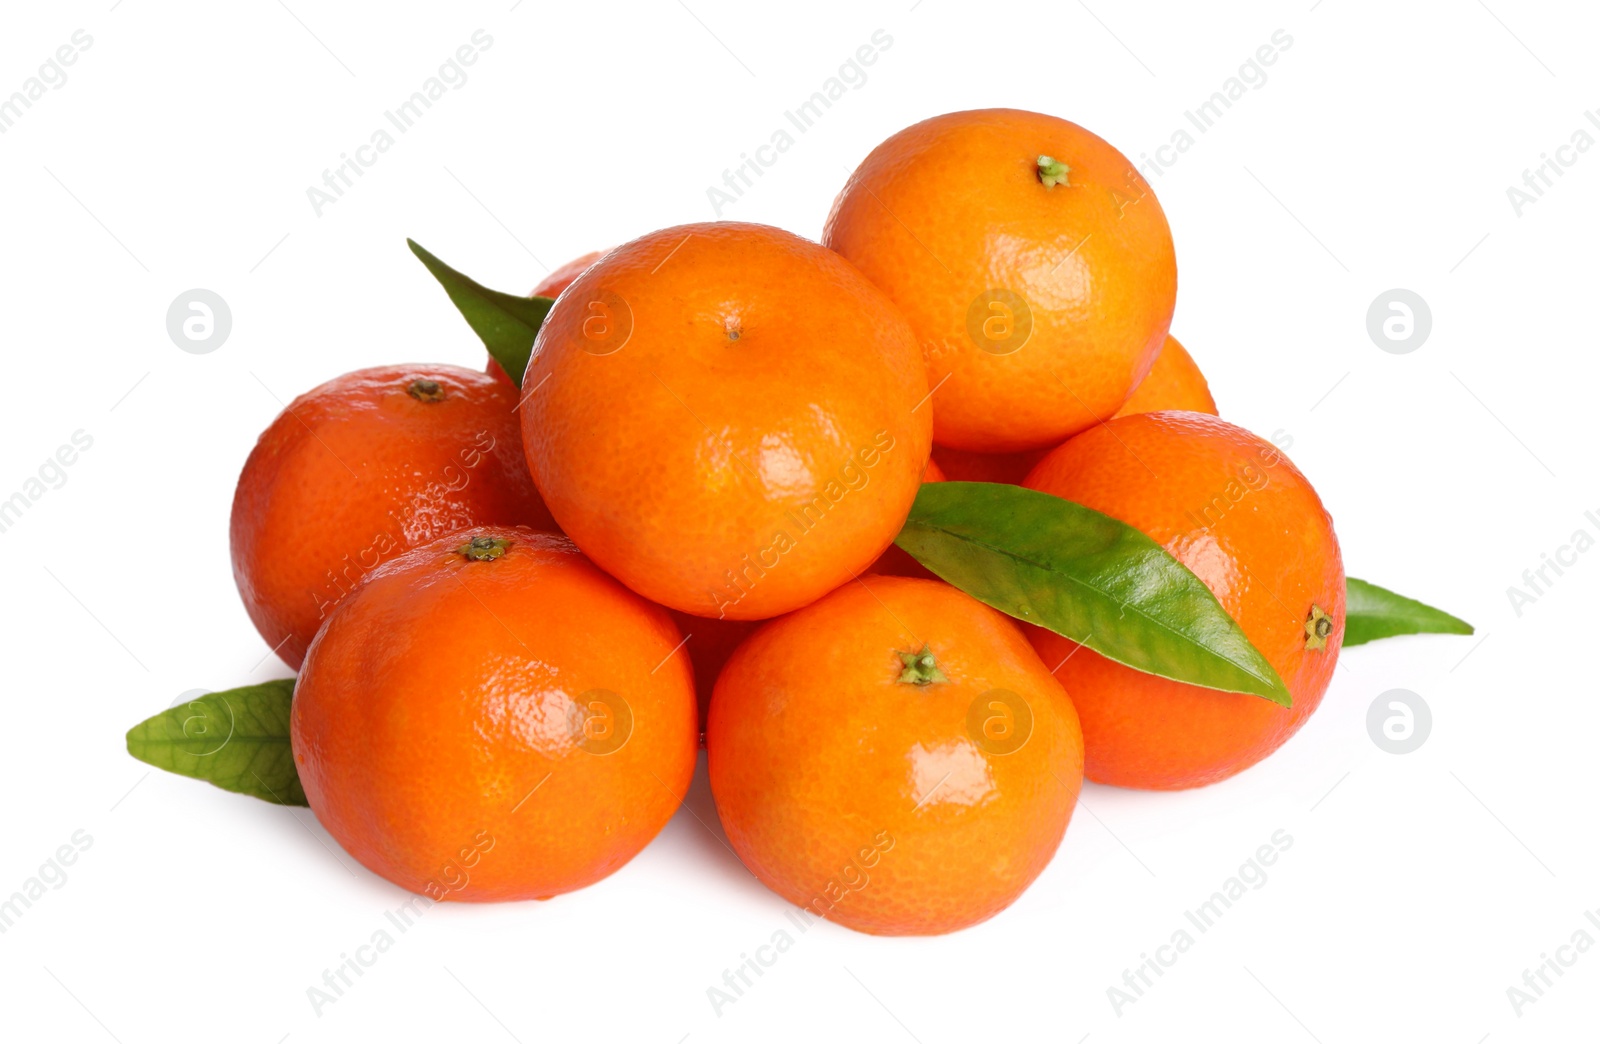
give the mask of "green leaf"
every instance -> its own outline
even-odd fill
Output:
[[[127,750],[134,758],[169,772],[204,780],[222,789],[253,796],[272,803],[304,806],[308,803],[296,771],[289,740],[290,707],[295,680],[285,679],[208,694],[153,716],[127,731]]]
[[[440,283],[467,322],[482,340],[489,353],[519,388],[530,357],[534,339],[553,303],[553,298],[516,296],[489,289],[451,268],[414,241],[407,239],[408,246]]]
[[[1142,532],[1107,515],[1051,495],[1008,484],[941,482],[924,484],[896,543],[936,574],[981,601],[1022,620],[1045,627],[1133,669],[1205,687],[1260,696],[1286,707],[1292,698],[1281,678],[1198,577]]]
[[[1425,633],[1474,634],[1472,625],[1452,615],[1357,578],[1347,576],[1346,620],[1343,646],[1347,648],[1380,639],[1402,635]]]

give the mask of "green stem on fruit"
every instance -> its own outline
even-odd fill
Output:
[[[512,545],[512,541],[506,538],[478,536],[458,548],[457,552],[469,560],[478,561],[491,561],[502,557]]]
[[[1037,160],[1037,170],[1040,181],[1047,188],[1051,188],[1058,184],[1064,185],[1068,184],[1069,166],[1054,158],[1046,155],[1038,155]]]
[[[932,683],[949,681],[947,677],[939,668],[936,659],[926,644],[918,653],[897,653],[904,667],[897,680],[902,683],[924,686]]]

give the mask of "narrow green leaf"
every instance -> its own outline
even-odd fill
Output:
[[[1198,577],[1142,532],[1102,513],[1054,496],[1008,484],[942,482],[924,484],[896,543],[940,577],[987,604],[1020,619],[1046,627],[1134,669],[1205,687],[1260,696],[1287,707],[1292,698],[1281,678]]]
[[[489,289],[451,268],[414,241],[407,239],[408,246],[440,283],[467,322],[482,340],[489,353],[519,387],[530,357],[534,339],[553,303],[553,298],[516,296]]]
[[[209,694],[159,713],[127,731],[127,749],[134,758],[169,772],[204,780],[222,789],[253,796],[272,803],[304,806],[308,804],[295,767],[289,740],[290,707],[295,680],[283,679]]]
[[[1343,644],[1346,648],[1385,638],[1402,635],[1426,633],[1469,634],[1475,633],[1472,625],[1452,615],[1368,582],[1347,576],[1346,621]]]

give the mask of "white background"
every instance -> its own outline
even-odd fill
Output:
[[[66,877],[0,936],[0,1035],[92,1041],[578,1040],[1174,1041],[1561,1041],[1595,1038],[1600,948],[1586,952],[1536,1003],[1515,1011],[1506,990],[1581,929],[1600,902],[1594,773],[1600,729],[1593,658],[1600,553],[1588,552],[1518,615],[1506,591],[1600,512],[1594,459],[1596,148],[1519,215],[1506,193],[1600,108],[1592,7],[1504,0],[1304,0],[1274,3],[781,4],[667,0],[604,12],[576,3],[99,3],[8,4],[0,17],[0,97],[11,93],[80,28],[94,44],[0,139],[0,319],[4,348],[0,500],[17,491],[80,428],[94,444],[0,541],[7,728],[0,897],[23,885],[79,829],[93,839]],[[893,46],[723,217],[774,223],[814,238],[847,171],[892,131],[944,111],[1007,104],[1082,122],[1140,162],[1280,28],[1293,38],[1268,75],[1153,183],[1174,228],[1182,277],[1174,330],[1205,368],[1224,416],[1267,436],[1282,431],[1335,517],[1349,571],[1455,611],[1479,626],[1476,637],[1404,639],[1349,651],[1318,716],[1273,759],[1227,783],[1175,795],[1087,787],[1057,859],[1014,907],[985,925],[940,939],[876,939],[824,924],[804,934],[738,1003],[715,1013],[706,990],[787,922],[785,904],[744,872],[720,841],[704,779],[658,840],[612,879],[551,903],[434,907],[336,1003],[315,1014],[306,993],[408,898],[340,853],[312,817],[150,770],[124,753],[123,731],[186,693],[285,675],[241,611],[229,570],[226,522],[237,468],[282,401],[348,369],[403,360],[480,365],[483,350],[403,243],[408,235],[492,286],[523,291],[565,259],[667,225],[716,217],[706,193],[880,28]],[[305,194],[479,28],[494,40],[469,75],[319,218]],[[1137,1002],[1116,1012],[1106,994],[1280,828],[1293,848]],[[186,355],[166,334],[168,304],[195,286],[223,295],[235,325],[220,351]],[[1381,352],[1365,330],[1368,305],[1395,286],[1419,293],[1432,309],[1432,334],[1410,355]],[[1394,687],[1416,691],[1432,709],[1433,732],[1414,754],[1385,754],[1368,735],[1368,706]]]

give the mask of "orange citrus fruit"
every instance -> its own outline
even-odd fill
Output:
[[[804,605],[866,569],[894,538],[915,495],[929,455],[931,422],[926,377],[912,332],[888,298],[835,253],[784,231],[760,225],[726,222],[682,226],[653,233],[609,252],[563,292],[539,332],[524,383],[528,407],[520,411],[527,457],[537,483],[558,523],[597,564],[652,601],[695,615],[737,619],[764,619]]]
[[[695,698],[688,660],[672,654],[681,637],[665,611],[643,600],[593,566],[563,537],[522,528],[475,527],[419,547],[380,567],[344,601],[312,644],[291,705],[291,744],[310,806],[329,833],[365,867],[402,887],[441,900],[482,901],[547,898],[592,884],[620,868],[660,832],[687,792],[696,756]]]
[[[596,260],[603,255],[604,251],[595,251],[583,255],[568,262],[549,272],[530,292],[529,297],[556,297]],[[485,372],[515,387],[504,370],[494,358],[490,357],[487,362]]]
[[[899,546],[891,544],[867,571],[873,573],[930,579],[934,579],[935,575]],[[923,482],[942,482],[948,480],[937,463],[930,459],[923,477]]]
[[[1045,630],[1030,629],[1030,637],[1079,710],[1085,738],[1087,778],[1097,782],[1148,789],[1175,789],[1217,782],[1253,765],[1282,745],[1316,709],[1330,681],[1343,637],[1345,582],[1340,551],[1331,520],[1310,483],[1274,445],[1218,418],[1191,412],[1156,412],[1120,418],[1081,434],[1048,455],[1028,477],[1025,485],[1096,509],[1146,533],[1199,577],[1286,683],[1293,705],[1287,709],[1258,696],[1207,689],[1135,671]]]
[[[1179,410],[1217,415],[1218,411],[1205,377],[1190,354],[1177,339],[1169,335],[1150,371],[1117,413],[1118,417],[1139,413]]]
[[[1217,410],[1205,378],[1191,356],[1175,338],[1168,335],[1150,371],[1115,416],[1166,410],[1187,410],[1215,415]],[[1022,484],[1028,474],[1048,452],[1050,448],[1004,454],[988,454],[935,446],[932,457],[952,480]]]
[[[759,627],[759,622],[701,617],[673,610],[668,610],[684,636],[684,649],[693,667],[698,707],[698,723],[702,738],[716,680],[727,661],[739,644]]]
[[[940,581],[871,576],[764,626],[733,653],[717,684],[706,734],[710,782],[728,840],[742,861],[768,887],[812,914],[872,934],[939,934],[981,922],[1009,906],[1046,866],[1063,837],[1081,785],[1083,741],[1072,705],[1011,619]]]
[[[1114,414],[1149,369],[1166,336],[1176,298],[1176,261],[1167,221],[1148,183],[1119,151],[1084,128],[1051,116],[1008,108],[941,115],[900,131],[878,146],[851,176],[828,217],[823,241],[855,264],[903,309],[921,344],[935,396],[935,440],[942,446],[977,452],[1011,452],[1050,446]]]
[[[1037,462],[1042,459],[1048,450],[1034,450],[1011,453],[983,453],[959,450],[936,446],[933,451],[933,457],[951,481],[993,482],[1019,485]]]
[[[297,668],[322,620],[369,570],[407,549],[462,527],[477,524],[520,524],[554,528],[526,470],[515,415],[516,391],[484,374],[445,365],[402,365],[361,370],[336,378],[295,399],[268,427],[246,461],[235,492],[230,527],[234,575],[249,616],[265,640],[287,664]]]
[[[548,273],[530,292],[529,296],[557,297],[562,292],[597,260],[604,255],[605,251],[601,250],[587,253],[563,264]]]

